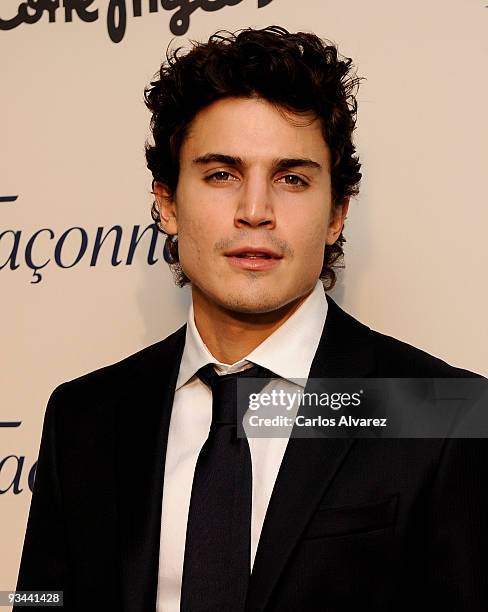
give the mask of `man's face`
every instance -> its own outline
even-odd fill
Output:
[[[287,113],[287,118],[268,102],[257,98],[224,98],[202,109],[195,117],[180,150],[180,170],[176,193],[169,205],[178,235],[179,259],[184,272],[191,279],[194,294],[200,294],[208,301],[235,312],[258,313],[274,311],[307,294],[314,286],[320,274],[326,243],[334,243],[341,231],[343,218],[332,214],[331,185],[329,151],[323,137],[319,120]],[[340,212],[345,215],[347,205]]]

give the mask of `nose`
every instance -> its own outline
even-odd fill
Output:
[[[240,229],[254,227],[260,227],[270,229],[274,228],[276,223],[275,214],[272,198],[272,188],[268,181],[267,177],[263,174],[254,173],[252,176],[248,176],[243,184],[239,194],[239,199],[234,219],[235,226]]]

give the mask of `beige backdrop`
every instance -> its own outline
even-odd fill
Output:
[[[98,9],[98,21],[84,23],[75,13],[68,23],[61,7],[50,24],[46,13],[39,22],[1,32],[0,196],[19,196],[15,202],[0,202],[0,232],[13,229],[0,240],[0,265],[6,263],[18,238],[17,269],[0,269],[2,317],[0,421],[20,421],[19,427],[0,428],[0,543],[0,589],[14,589],[30,499],[28,473],[37,456],[42,420],[48,397],[55,385],[121,358],[166,336],[185,320],[189,291],[177,289],[162,259],[162,240],[157,242],[154,265],[147,264],[151,229],[142,238],[131,265],[126,264],[133,226],[143,229],[150,223],[150,179],[142,153],[150,119],[143,103],[143,89],[159,66],[171,34],[168,10],[150,14],[145,1],[140,18],[132,17],[132,1],[127,3],[127,31],[117,45],[109,38],[106,21],[108,0],[94,0],[89,10]],[[379,330],[414,344],[453,363],[487,375],[488,249],[487,245],[486,164],[488,89],[486,81],[488,11],[483,0],[351,0],[343,3],[330,0],[274,0],[260,9],[256,0],[248,0],[209,14],[199,9],[192,15],[189,31],[175,42],[206,38],[213,30],[279,24],[293,30],[311,30],[338,43],[343,53],[354,57],[360,74],[368,78],[361,88],[357,141],[365,173],[360,197],[352,204],[346,226],[346,266],[332,295],[353,315]],[[109,228],[120,225],[120,266],[110,262],[116,231],[105,241],[95,266],[89,264],[98,227]],[[21,0],[1,0],[0,19],[14,17]],[[75,266],[63,269],[54,263],[56,244],[63,266],[73,262],[85,237],[87,252]],[[31,242],[33,266],[52,260],[36,276],[25,260],[29,239],[43,229]],[[18,488],[11,485],[17,472]]]

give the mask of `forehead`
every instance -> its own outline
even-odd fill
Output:
[[[190,159],[207,151],[218,151],[225,154],[238,156],[250,163],[270,160],[278,158],[312,158],[324,164],[329,158],[329,151],[322,132],[322,122],[311,113],[299,114],[280,108],[261,98],[228,97],[214,102],[199,111],[192,121],[180,151],[180,160],[182,165]]]

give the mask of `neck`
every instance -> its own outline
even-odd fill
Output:
[[[195,324],[203,341],[211,353],[219,362],[232,364],[245,357],[285,322],[297,309],[313,290],[280,308],[271,312],[261,313],[243,313],[232,311],[212,301],[193,284],[192,289],[192,296]]]

